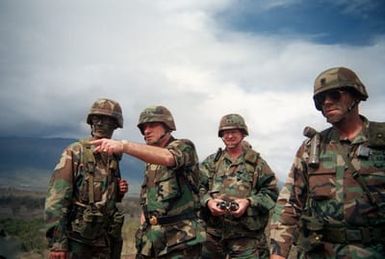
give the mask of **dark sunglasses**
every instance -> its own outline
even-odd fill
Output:
[[[337,90],[332,90],[326,91],[321,93],[316,96],[315,97],[316,102],[320,105],[322,105],[325,101],[327,97],[333,100],[334,101],[339,101],[341,97],[346,91],[344,90],[339,89]]]

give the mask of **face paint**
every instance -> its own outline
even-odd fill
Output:
[[[91,134],[96,138],[111,138],[114,130],[117,128],[117,124],[115,119],[111,117],[107,116],[99,115],[93,115],[91,119]]]

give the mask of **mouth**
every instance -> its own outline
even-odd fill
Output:
[[[144,138],[146,140],[148,140],[152,138],[152,136],[150,135],[145,135]]]
[[[230,140],[226,141],[227,146],[228,145],[232,145],[230,146],[235,145],[236,145],[237,142],[233,140]]]
[[[324,114],[328,114],[337,112],[339,109],[335,107],[328,107],[330,108],[326,108],[324,112],[326,113]]]

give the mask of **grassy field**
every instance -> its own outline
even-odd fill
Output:
[[[45,239],[45,226],[43,220],[43,214],[45,193],[35,192],[10,188],[0,188],[0,258],[43,258],[47,258],[47,243]],[[123,241],[122,258],[132,258],[135,253],[135,234],[136,230],[139,226],[140,209],[138,197],[127,197],[118,206],[125,212],[125,222],[123,226],[122,233]]]
[[[43,227],[41,220],[20,220],[4,219],[0,221],[0,228],[7,232],[7,236],[0,237],[0,259],[2,255],[6,258],[19,258],[21,259],[28,258],[32,259],[37,258],[46,258],[48,252],[46,248],[47,244],[44,237],[44,232],[39,230]],[[134,258],[135,252],[135,232],[139,225],[139,218],[132,218],[127,215],[122,231],[123,243],[122,254],[122,258]]]
[[[34,192],[19,191],[12,189],[5,190],[0,188],[0,255],[9,258],[33,259],[38,258],[47,258],[47,244],[45,239],[45,235],[43,219],[44,197],[45,194]],[[135,233],[139,226],[140,212],[139,199],[134,197],[129,197],[124,199],[119,206],[125,213],[125,220],[122,231],[123,244],[122,253],[122,259],[128,259],[135,258],[136,249],[135,248]],[[289,258],[296,258],[296,250],[292,249],[291,254]],[[269,225],[266,230],[267,236],[269,233]]]

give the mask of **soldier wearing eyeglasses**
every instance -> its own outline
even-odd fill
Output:
[[[111,138],[116,128],[123,128],[123,118],[121,106],[118,102],[105,98],[100,98],[93,103],[87,116],[86,122],[90,125],[91,136],[73,143],[64,150],[52,174],[45,203],[45,219],[47,230],[46,234],[49,248],[48,259],[55,259],[97,258],[114,259],[121,258],[121,253],[123,242],[121,233],[124,220],[123,211],[118,207],[128,189],[128,184],[126,180],[122,179],[119,164],[121,156],[103,153],[95,153],[90,141],[105,138]]]
[[[322,72],[315,80],[313,98],[316,107],[333,127],[320,132],[307,128],[303,133],[310,138],[305,140],[298,150],[288,177],[285,184],[280,193],[272,219],[271,232],[271,258],[287,258],[290,253],[290,249],[293,244],[297,246],[299,253],[298,258],[385,258],[385,187],[385,123],[369,121],[359,113],[359,103],[366,100],[368,96],[365,86],[352,70],[342,67],[335,67]]]
[[[219,148],[217,152],[210,155],[201,163],[200,170],[200,200],[202,207],[202,217],[206,222],[207,241],[203,244],[202,259],[223,258],[246,258],[250,259],[263,258],[268,258],[269,254],[268,244],[265,234],[265,228],[268,223],[270,213],[274,207],[278,194],[277,181],[274,173],[268,164],[256,150],[252,148],[250,144],[244,140],[250,133],[243,117],[238,114],[227,114],[222,117],[219,124],[218,135],[225,145],[224,149]]]

